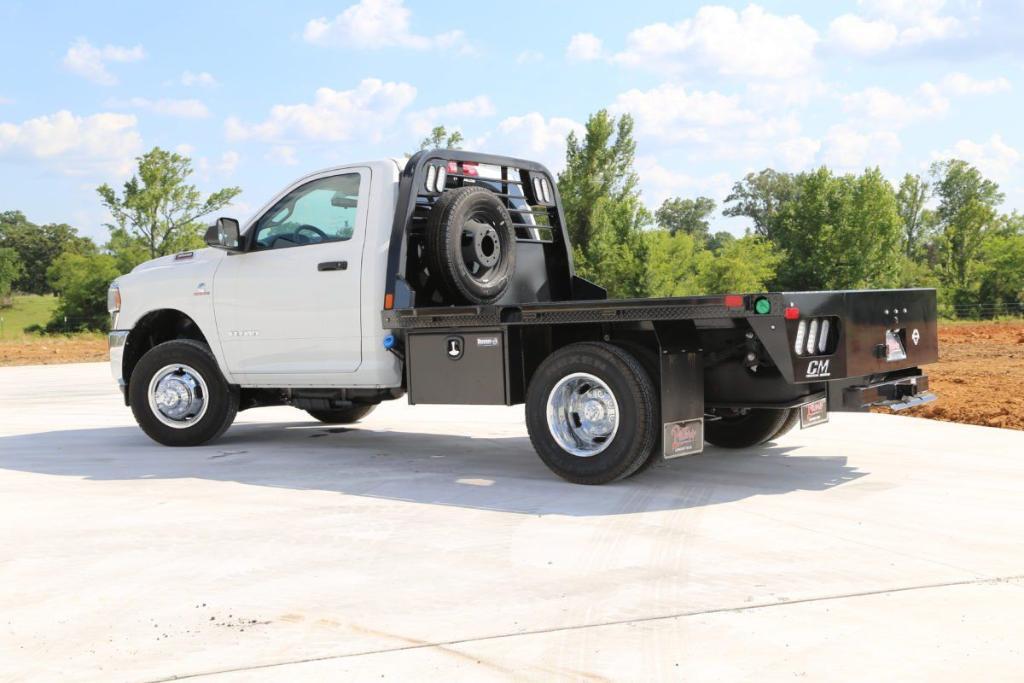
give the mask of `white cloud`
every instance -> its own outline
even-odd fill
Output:
[[[247,124],[232,116],[224,123],[228,140],[255,139],[272,142],[280,142],[298,138],[335,142],[349,140],[358,135],[377,143],[415,98],[417,89],[406,83],[383,82],[378,79],[364,79],[353,90],[339,91],[324,87],[317,89],[313,103],[281,104],[272,107],[268,118],[261,123]]]
[[[1005,143],[1000,134],[993,134],[987,142],[978,142],[968,139],[962,139],[955,143],[952,148],[931,153],[933,160],[944,160],[952,158],[962,159],[975,166],[985,175],[993,178],[999,182],[1005,183],[1022,159],[1021,152]]]
[[[769,13],[759,6],[752,4],[740,12],[721,6],[702,6],[694,17],[674,24],[657,23],[632,31],[628,36],[626,50],[615,55],[613,61],[632,66],[641,66],[661,70],[679,70],[691,67],[706,67],[724,75],[787,78],[807,73],[814,63],[814,48],[819,39],[817,31],[797,15],[782,16]]]
[[[887,127],[902,128],[918,120],[942,116],[949,110],[950,102],[937,87],[929,83],[925,83],[918,88],[912,96],[901,95],[879,87],[871,87],[842,97],[844,110],[861,120]]]
[[[881,131],[861,132],[848,125],[843,124],[830,127],[826,134],[822,149],[823,162],[841,172],[860,172],[870,164],[874,166],[888,161],[900,150],[901,144],[898,135],[891,131]]]
[[[572,36],[566,50],[566,57],[572,61],[591,61],[599,59],[602,55],[602,41],[597,37],[589,33],[579,33]]]
[[[454,102],[410,114],[410,123],[414,133],[418,135],[427,134],[435,125],[444,125],[448,127],[457,126],[464,118],[480,118],[492,116],[497,112],[490,99],[486,96],[481,95],[468,100]]]
[[[721,172],[694,176],[684,172],[672,170],[662,165],[655,156],[644,155],[637,157],[635,165],[643,192],[643,200],[648,207],[656,209],[668,198],[678,196],[707,196],[715,200],[720,205],[729,193],[734,179],[729,173]]]
[[[153,100],[141,97],[136,97],[125,100],[108,100],[107,106],[122,108],[133,108],[152,112],[156,114],[178,118],[196,119],[209,117],[209,112],[204,103],[195,99],[161,99]]]
[[[561,168],[564,163],[566,138],[571,131],[580,136],[584,134],[583,125],[569,118],[556,117],[546,118],[537,111],[520,116],[507,117],[499,123],[495,134],[486,139],[496,153],[535,159],[544,163],[554,170]]]
[[[986,80],[977,80],[963,73],[955,72],[946,76],[941,83],[942,88],[951,94],[960,96],[975,95],[987,95],[1011,90],[1011,85],[1009,80],[1003,77]]]
[[[266,159],[272,162],[290,166],[298,163],[295,147],[285,145],[278,145],[271,148],[269,152],[265,155]]]
[[[175,152],[182,155],[190,157],[194,154],[195,150],[195,146],[187,143],[183,143],[175,146]]]
[[[829,42],[842,50],[862,55],[874,55],[896,48],[908,48],[958,35],[963,27],[963,21],[951,15],[943,14],[945,0],[859,0],[864,15],[847,13],[836,18],[829,24]]]
[[[380,49],[397,47],[422,50],[431,48],[452,49],[464,52],[470,50],[463,31],[454,30],[432,36],[414,34],[410,28],[410,10],[404,6],[403,0],[362,0],[357,4],[353,5],[332,19],[321,17],[308,21],[302,34],[305,40],[314,45],[363,49]]]
[[[214,76],[208,72],[201,72],[195,73],[187,70],[182,73],[180,79],[180,83],[187,87],[211,87],[217,85],[218,83]]]
[[[14,160],[27,159],[42,159],[65,173],[74,175],[92,172],[124,174],[130,171],[134,157],[141,151],[142,139],[136,128],[136,116],[116,113],[100,113],[85,117],[77,116],[66,110],[27,120],[19,124],[0,123],[0,157]]]
[[[783,170],[792,171],[801,171],[806,170],[812,166],[822,146],[822,141],[804,136],[798,136],[781,141],[775,147],[780,161],[779,165]]]
[[[524,50],[517,55],[516,60],[516,64],[530,64],[542,62],[544,59],[544,55],[542,52],[533,50]]]
[[[849,52],[864,55],[870,55],[890,49],[899,40],[899,30],[890,22],[882,20],[868,20],[854,14],[845,14],[833,20],[830,25],[828,36],[831,43]]]
[[[67,49],[63,62],[67,69],[93,82],[103,85],[114,85],[118,82],[116,77],[107,70],[107,63],[123,63],[139,61],[145,57],[145,53],[141,45],[130,47],[107,45],[101,48],[93,46],[85,38],[80,38]]]
[[[708,142],[713,138],[708,129],[743,124],[752,124],[758,120],[754,113],[742,108],[738,97],[724,95],[715,91],[688,91],[682,85],[664,84],[647,92],[635,89],[619,94],[609,110],[616,114],[629,113],[635,118],[638,133],[671,142],[687,141]]]
[[[232,175],[236,169],[240,161],[240,155],[236,151],[230,150],[223,153],[217,167],[218,170],[225,175]]]

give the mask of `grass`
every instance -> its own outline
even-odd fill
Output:
[[[21,339],[24,335],[24,328],[35,324],[44,325],[49,321],[58,303],[57,297],[48,295],[14,295],[12,307],[0,308],[0,318],[2,322],[0,329],[0,339]]]

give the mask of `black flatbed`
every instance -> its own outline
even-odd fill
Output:
[[[750,317],[754,315],[752,301],[757,298],[768,298],[777,317],[781,315],[785,300],[783,293],[744,294],[744,307],[730,308],[725,306],[725,297],[721,295],[684,297],[624,299],[584,300],[489,305],[407,308],[383,311],[382,318],[385,329],[422,329],[509,325],[529,325],[676,320],[706,320]]]

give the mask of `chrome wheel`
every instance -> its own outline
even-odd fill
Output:
[[[162,423],[172,428],[183,429],[199,422],[206,413],[209,393],[206,382],[196,370],[189,366],[181,364],[166,365],[154,374],[149,384],[148,392],[149,406],[154,416]]]
[[[550,433],[560,447],[569,453],[578,457],[592,457],[604,451],[611,444],[619,425],[619,410],[614,394],[605,382],[593,375],[586,373],[574,373],[561,378],[550,391],[547,401],[547,422]]]

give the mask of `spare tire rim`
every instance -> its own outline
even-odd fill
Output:
[[[206,382],[194,368],[181,364],[171,364],[163,367],[152,376],[147,393],[149,406],[154,416],[164,425],[178,429],[186,428],[200,421],[207,411],[209,394]]]
[[[500,235],[494,225],[488,221],[486,216],[479,214],[475,214],[468,219],[463,227],[461,245],[461,255],[466,271],[472,279],[482,284],[487,284],[492,281],[502,263],[502,248]]]
[[[604,451],[613,441],[619,425],[619,410],[615,395],[604,381],[589,373],[573,373],[564,377],[555,384],[547,399],[547,421],[550,434],[562,449],[576,457],[592,457]]]

